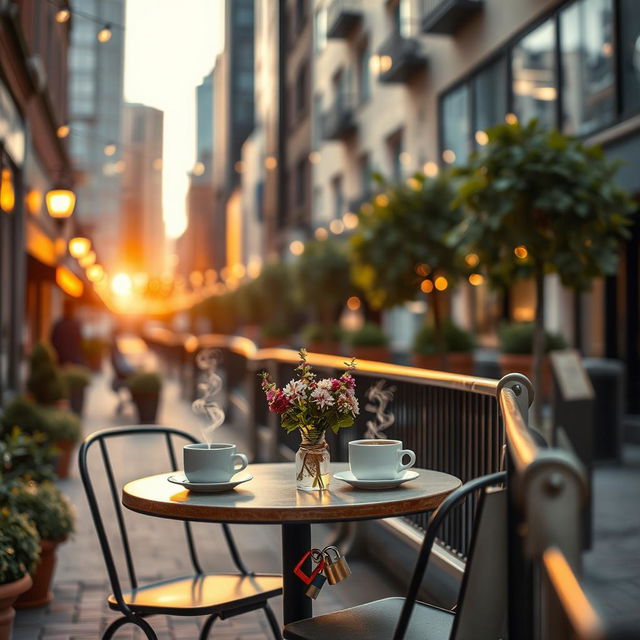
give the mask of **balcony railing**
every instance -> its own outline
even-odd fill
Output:
[[[345,38],[361,23],[363,15],[361,4],[358,0],[332,0],[328,6],[327,19],[327,38]]]
[[[343,97],[336,100],[328,110],[323,113],[322,120],[322,135],[325,140],[343,140],[353,135],[357,130],[357,124],[353,107],[351,105],[353,100]]]
[[[468,20],[483,8],[484,0],[423,0],[423,10],[422,29],[424,33],[452,35]]]
[[[385,41],[378,51],[379,75],[379,81],[386,83],[407,83],[413,75],[426,69],[427,63],[427,58],[422,49],[421,43],[415,38],[403,37],[400,33],[396,32]]]

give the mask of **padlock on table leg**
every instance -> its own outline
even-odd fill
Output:
[[[318,573],[312,580],[305,590],[305,595],[310,598],[315,600],[320,592],[320,591],[327,579],[322,573]],[[324,568],[324,559],[321,564]]]
[[[324,573],[330,585],[334,585],[342,581],[351,575],[351,571],[344,556],[340,552],[337,547],[332,545],[326,547],[321,551],[326,561],[324,569]],[[331,557],[331,551],[334,551],[334,558]]]

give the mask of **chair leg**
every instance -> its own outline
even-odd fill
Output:
[[[268,602],[266,602],[263,610],[267,619],[272,632],[276,640],[282,640],[281,630],[275,615]]]
[[[212,614],[205,622],[202,628],[199,636],[199,640],[207,640],[211,629],[218,616],[217,614]]]
[[[117,619],[109,625],[102,636],[102,640],[110,640],[118,629],[126,624],[133,624],[139,627],[145,634],[148,640],[158,640],[157,636],[150,625],[144,619],[137,617],[133,618],[127,617],[122,617]]]

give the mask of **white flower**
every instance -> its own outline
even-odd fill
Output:
[[[338,398],[338,403],[342,410],[348,411],[355,416],[359,414],[359,406],[357,398],[352,390],[348,390],[342,394]]]
[[[305,397],[306,386],[303,381],[297,380],[291,380],[283,389],[284,394],[291,400],[292,400],[300,396]]]
[[[324,388],[320,388],[319,386],[311,393],[311,397],[315,404],[321,409],[333,406],[335,402],[334,398],[328,390]]]
[[[320,380],[317,384],[317,388],[329,391],[333,390],[332,389],[332,379],[328,378],[327,378]]]

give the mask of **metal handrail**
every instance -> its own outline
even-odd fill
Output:
[[[513,389],[502,387],[499,393],[499,402],[504,422],[506,437],[510,447],[511,456],[518,472],[521,473],[531,465],[538,454],[538,449],[528,429],[523,416],[515,393]]]

